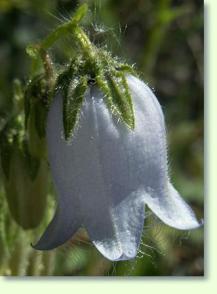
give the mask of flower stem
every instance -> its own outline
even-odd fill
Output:
[[[43,40],[38,44],[29,45],[27,48],[27,52],[31,57],[36,58],[40,52],[42,50],[46,51],[48,49],[59,39],[64,36],[70,33],[74,33],[75,30],[78,26],[78,24],[86,14],[88,9],[88,8],[87,4],[82,4],[77,10],[71,19],[71,20],[59,26],[52,32]]]

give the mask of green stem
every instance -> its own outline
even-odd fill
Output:
[[[92,44],[87,35],[82,28],[78,26],[78,24],[87,12],[87,5],[85,4],[78,8],[71,20],[59,26],[44,39],[40,43],[31,45],[27,47],[27,52],[31,57],[36,58],[40,57],[43,63],[44,68],[50,85],[50,83],[52,87],[54,80],[54,73],[52,63],[47,52],[48,49],[58,40],[68,34],[71,34],[74,41],[80,49],[91,68],[96,68],[96,54],[97,50],[95,46]]]
[[[41,60],[42,60],[45,73],[45,76],[47,81],[48,93],[48,104],[50,103],[51,99],[55,84],[56,78],[55,72],[54,68],[53,63],[47,51],[43,50],[41,50],[40,53]]]
[[[3,198],[4,197],[3,193],[4,192],[0,190],[0,275],[2,275],[4,274],[7,267],[7,263],[9,258],[9,252],[7,244],[6,237],[7,230],[8,228],[6,230],[6,221],[5,212],[7,208],[5,204],[5,202]]]
[[[43,62],[43,64],[46,74],[46,76],[49,80],[52,79],[54,75],[54,71],[51,59],[49,55],[45,50],[41,50],[41,58]]]
[[[31,45],[27,47],[27,52],[30,56],[34,58],[37,57],[41,50],[45,51],[51,47],[57,40],[70,33],[74,33],[75,30],[78,26],[78,24],[85,15],[87,12],[88,8],[87,4],[82,4],[77,10],[71,19],[71,20],[59,26],[52,32],[43,40],[39,44]]]
[[[92,44],[87,35],[82,28],[78,27],[77,27],[74,32],[74,35],[73,35],[76,41],[79,45],[83,51],[84,53],[92,62],[96,60],[95,59],[96,47]]]
[[[12,253],[10,261],[10,265],[11,275],[14,276],[24,276],[26,275],[29,262],[29,256],[31,249],[28,243],[28,240],[24,232],[19,229],[15,247],[13,252]]]
[[[40,276],[43,269],[42,259],[43,257],[43,253],[38,251],[32,251],[29,260],[29,266],[27,270],[27,275],[30,276]]]
[[[41,275],[46,276],[50,276],[54,275],[55,264],[56,252],[57,251],[53,251],[51,252],[45,252],[43,255],[43,261],[44,267],[42,272]]]

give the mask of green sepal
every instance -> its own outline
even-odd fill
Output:
[[[135,125],[135,121],[133,107],[131,95],[130,95],[126,79],[123,73],[114,73],[113,76],[109,75],[107,77],[108,85],[109,85],[113,101],[113,102],[117,109],[121,119],[125,122],[130,129],[134,129]]]
[[[73,59],[67,66],[64,70],[59,73],[56,81],[56,85],[55,89],[57,93],[59,91],[57,90],[62,90],[64,93],[64,95],[67,95],[68,88],[69,84],[72,79],[77,73],[77,68],[75,64],[77,62]]]
[[[67,91],[64,91],[63,102],[63,120],[64,132],[65,140],[69,140],[71,137],[73,133],[76,124],[79,118],[79,115],[83,100],[84,100],[84,95],[87,88],[87,79],[86,77],[82,77],[79,79],[74,79],[69,83]]]
[[[105,102],[107,106],[112,113],[112,114],[117,115],[118,115],[118,111],[114,103],[113,102],[112,94],[107,80],[105,78],[103,74],[98,74],[96,77],[96,82],[99,88],[103,93],[105,96]]]
[[[133,67],[134,66],[131,66],[126,63],[121,63],[116,66],[116,70],[117,70],[123,73],[124,72],[126,74],[131,74],[135,76],[139,76],[138,75],[136,71]]]

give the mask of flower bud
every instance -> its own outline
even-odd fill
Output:
[[[1,137],[1,160],[3,171],[3,177],[6,196],[11,214],[16,222],[25,229],[31,229],[37,227],[40,223],[43,217],[46,205],[47,191],[47,165],[45,161],[37,159],[29,154],[26,143],[21,144],[17,138],[10,138],[4,137],[4,143]]]

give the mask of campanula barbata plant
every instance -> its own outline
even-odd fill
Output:
[[[76,12],[70,21],[60,26],[41,42],[28,47],[27,51],[34,58],[40,57],[43,61],[46,75],[34,82],[30,89],[35,89],[35,85],[43,89],[40,82],[46,80],[44,91],[45,109],[41,118],[41,128],[38,130],[41,136],[46,138],[48,159],[55,188],[57,192],[57,202],[56,213],[41,238],[33,247],[39,250],[48,250],[53,249],[69,240],[80,227],[85,227],[94,245],[106,258],[113,261],[133,259],[137,253],[144,224],[146,208],[150,209],[167,225],[183,230],[196,229],[201,223],[197,221],[194,213],[181,197],[172,184],[168,174],[166,133],[163,113],[160,104],[152,91],[138,76],[132,67],[111,56],[105,49],[96,47],[79,24],[87,11],[87,7],[84,3]],[[76,47],[77,54],[61,72],[53,72],[47,51],[57,40],[66,34],[70,35]],[[30,110],[27,100],[26,106],[28,114]]]

